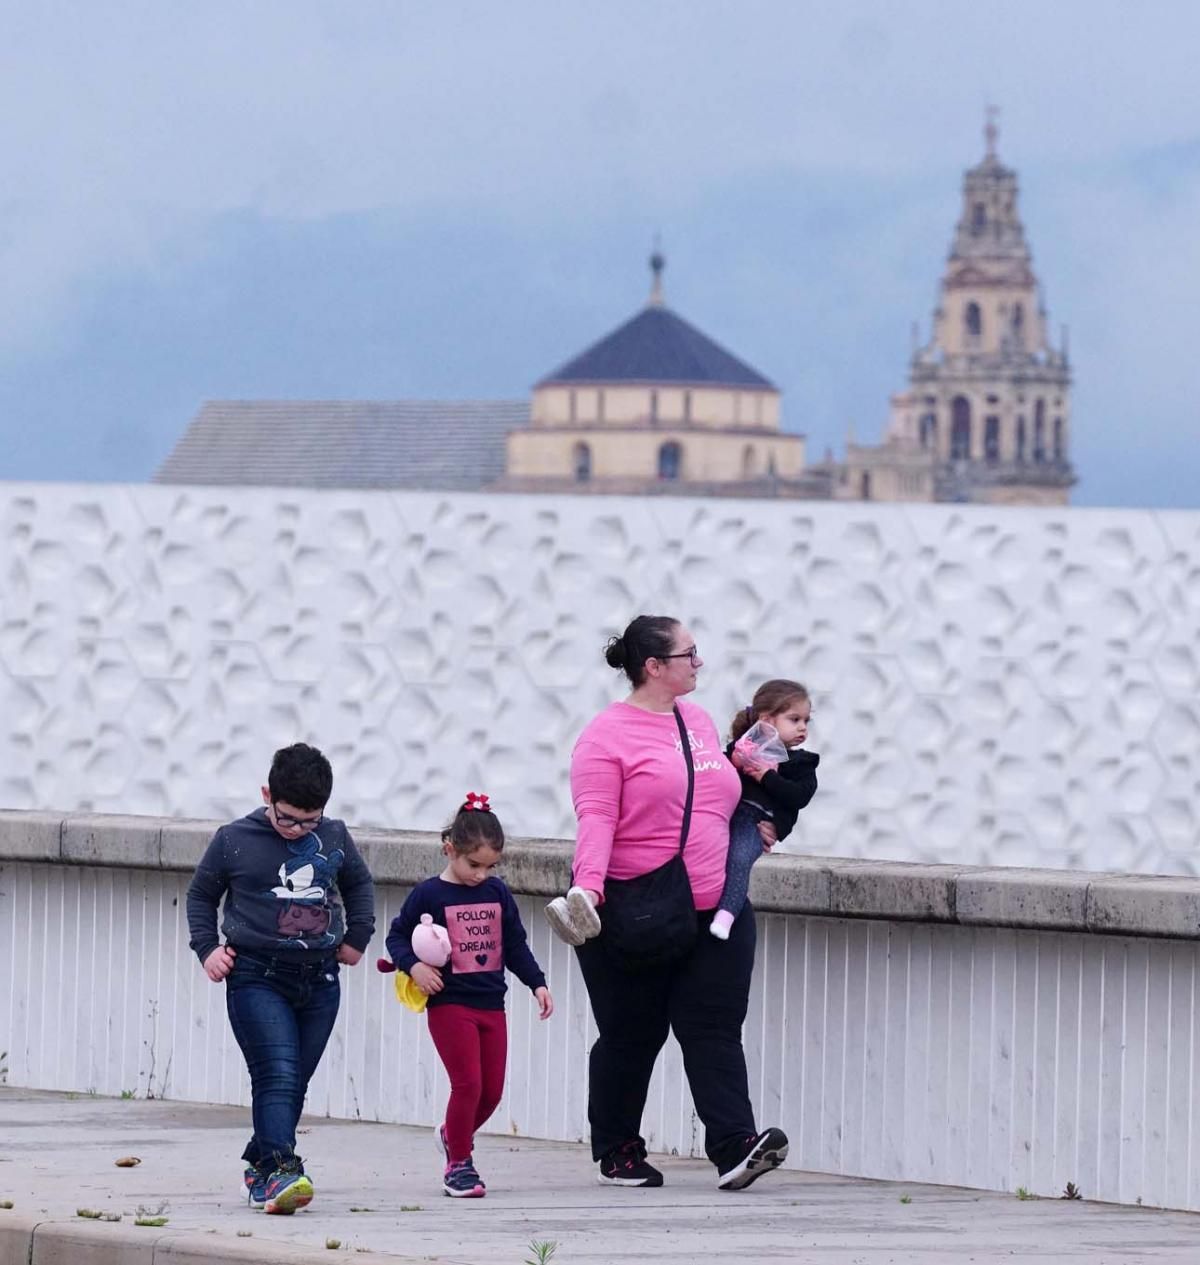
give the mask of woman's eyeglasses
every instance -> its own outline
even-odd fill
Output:
[[[655,657],[663,661],[672,659],[683,658],[687,658],[693,667],[697,667],[700,656],[697,647],[694,645],[683,651],[667,655]]]

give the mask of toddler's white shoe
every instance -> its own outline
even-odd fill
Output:
[[[714,915],[710,925],[710,934],[719,940],[728,941],[731,928],[735,919],[733,914],[726,910],[718,910]]]
[[[600,933],[601,925],[599,914],[584,890],[576,885],[568,890],[566,897],[567,906],[573,925],[585,940],[593,938]]]
[[[583,944],[585,937],[575,926],[565,897],[560,896],[553,899],[545,908],[545,916],[551,928],[557,937],[568,945],[576,947]]]

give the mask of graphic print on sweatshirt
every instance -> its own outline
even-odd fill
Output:
[[[272,889],[272,894],[282,902],[277,922],[277,928],[281,936],[297,947],[308,948],[330,947],[335,941],[330,931],[331,912],[328,900],[328,888],[334,883],[344,855],[342,849],[335,849],[328,857],[323,853],[320,837],[314,831],[288,844],[289,855],[278,870],[279,885]]]
[[[723,762],[719,752],[715,757],[710,753],[706,751],[706,745],[703,736],[697,735],[692,728],[688,726],[687,733],[690,747],[692,751],[694,773],[699,773],[709,770],[718,770],[722,768]],[[673,739],[673,744],[676,751],[682,753],[683,748],[680,736],[676,733]]]
[[[497,971],[503,969],[501,903],[484,901],[465,905],[446,905],[444,914],[451,945],[450,961],[454,973],[461,974]]]

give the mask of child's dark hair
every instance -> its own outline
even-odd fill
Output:
[[[610,638],[604,649],[605,659],[609,666],[623,671],[635,688],[645,681],[645,661],[650,658],[663,658],[671,654],[675,632],[679,625],[679,620],[665,616],[639,615],[630,622],[623,634]]]
[[[297,743],[275,751],[268,777],[268,788],[272,802],[283,802],[303,810],[312,811],[324,809],[331,795],[333,779],[331,765],[322,752],[316,748],[303,743]]]
[[[443,842],[450,842],[459,856],[467,856],[485,844],[498,852],[503,850],[505,839],[503,829],[497,817],[491,810],[488,795],[471,792],[442,833]]]
[[[735,714],[730,727],[730,740],[735,742],[761,717],[775,715],[787,709],[790,704],[810,702],[810,696],[805,686],[796,681],[788,679],[772,679],[765,682],[757,689],[749,706],[741,709]]]

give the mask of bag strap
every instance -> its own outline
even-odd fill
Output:
[[[688,778],[687,790],[683,815],[680,843],[680,853],[682,853],[686,844],[689,832],[694,790],[694,767],[690,739],[680,710],[676,704],[673,709],[680,735],[683,754],[686,762]]]

